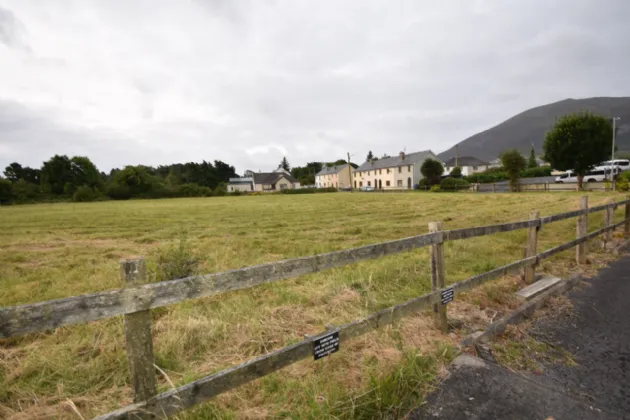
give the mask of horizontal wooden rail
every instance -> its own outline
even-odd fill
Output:
[[[382,310],[360,320],[331,329],[317,336],[308,338],[290,346],[278,350],[236,366],[160,394],[150,400],[126,406],[96,418],[98,420],[120,420],[165,418],[204,402],[222,393],[267,375],[313,355],[313,341],[335,332],[339,333],[341,345],[354,338],[386,325],[389,325],[404,317],[418,312],[440,302],[442,292],[453,287],[455,297],[489,281],[537,264],[541,261],[612,230],[624,224],[625,220],[595,231],[585,236],[527,258],[517,261],[453,284],[446,288],[435,291]]]
[[[218,273],[184,278],[139,286],[5,308],[0,308],[0,338],[6,338],[68,325],[90,322],[149,309],[166,306],[187,300],[210,296],[229,291],[244,289],[267,283],[301,276],[336,267],[340,267],[361,261],[400,253],[446,241],[463,239],[516,230],[542,225],[592,212],[604,210],[611,206],[616,207],[630,202],[630,199],[583,210],[578,210],[545,217],[540,219],[436,232],[382,243],[295,259],[275,262]]]

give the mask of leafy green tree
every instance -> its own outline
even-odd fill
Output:
[[[587,171],[610,156],[612,145],[612,124],[610,119],[587,112],[581,112],[561,117],[551,131],[547,133],[544,145],[544,159],[550,163],[552,167],[558,170],[573,170],[577,175],[579,188],[582,188],[583,178]]]
[[[444,167],[439,161],[435,160],[429,158],[425,160],[421,166],[420,171],[423,176],[427,181],[429,185],[434,185],[440,183],[441,177],[444,171]]]
[[[290,165],[286,157],[283,157],[282,161],[281,162],[279,167],[283,169],[288,172],[291,170]]]
[[[5,168],[4,173],[5,177],[10,181],[12,182],[16,182],[18,180],[23,178],[24,171],[23,166],[16,162],[13,162]]]
[[[527,163],[525,159],[519,151],[515,149],[514,149],[503,152],[500,157],[502,165],[509,177],[510,186],[512,191],[517,191],[519,186],[520,174],[526,167]]]
[[[374,159],[374,156],[371,150],[370,150],[367,155],[366,160],[367,161],[369,162],[370,161]]]
[[[0,204],[4,204],[12,202],[13,196],[13,186],[12,182],[7,179],[0,178]]]
[[[41,184],[44,189],[58,195],[63,194],[66,183],[73,183],[74,179],[71,160],[66,155],[56,155],[44,163],[41,170]]]
[[[458,178],[462,176],[462,173],[461,168],[457,166],[458,167],[452,168],[454,169],[450,172],[450,176],[453,177]]]
[[[527,165],[527,168],[535,168],[538,166],[535,153],[534,145],[532,143],[531,151],[530,149],[530,154]]]
[[[80,186],[87,186],[91,188],[95,188],[101,185],[102,182],[99,171],[89,158],[80,156],[76,156],[71,159],[72,183],[75,189]]]

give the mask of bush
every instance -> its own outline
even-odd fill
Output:
[[[440,185],[432,185],[430,189],[430,192],[440,192],[441,188],[440,190]]]
[[[465,189],[470,187],[470,183],[463,179],[459,178],[447,177],[442,180],[440,186],[441,190],[448,191],[457,191]]]
[[[290,189],[286,189],[278,191],[282,194],[307,194],[322,193],[335,192],[339,191],[336,188],[332,187],[329,187],[325,188],[310,188]]]
[[[72,201],[79,202],[90,202],[100,200],[103,198],[101,193],[95,190],[88,186],[81,186],[77,188],[72,196]]]
[[[551,176],[552,168],[549,166],[538,166],[540,167],[535,167],[526,169],[521,172],[521,178],[543,177],[547,176]]]
[[[22,203],[32,202],[36,201],[38,195],[40,190],[40,186],[28,182],[23,179],[21,179],[13,184],[13,196],[17,202]]]
[[[9,180],[5,179],[0,179],[0,204],[7,204],[12,202],[13,198],[13,184]]]
[[[208,197],[212,196],[212,191],[210,188],[194,183],[187,183],[180,185],[177,192],[177,196],[182,197]]]
[[[159,249],[157,253],[157,257],[156,268],[154,274],[154,281],[165,281],[187,277],[198,274],[200,259],[193,254],[192,250],[187,241],[187,236],[185,232],[181,232],[179,240],[179,243],[170,245]]]
[[[130,188],[126,185],[114,184],[110,184],[107,188],[106,195],[115,200],[129,200],[132,196],[132,192]]]
[[[450,176],[453,177],[458,178],[462,176],[462,172],[460,167],[456,167],[451,171]]]

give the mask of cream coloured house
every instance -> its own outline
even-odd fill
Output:
[[[377,189],[413,189],[416,184],[422,179],[420,168],[425,160],[429,158],[443,163],[432,151],[428,150],[419,152],[409,153],[400,152],[398,156],[369,161],[365,162],[354,171],[353,184],[353,188],[370,187]]]
[[[328,166],[324,167],[321,171],[316,174],[315,180],[317,188],[326,188],[330,187],[339,188],[349,188],[351,185],[351,175],[354,170],[350,165],[346,164],[344,165]]]

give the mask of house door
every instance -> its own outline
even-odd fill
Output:
[[[411,181],[412,183],[410,176],[407,181],[407,188],[410,189],[412,188]]]
[[[378,181],[379,185],[379,189],[382,189],[382,180],[380,180]]]

